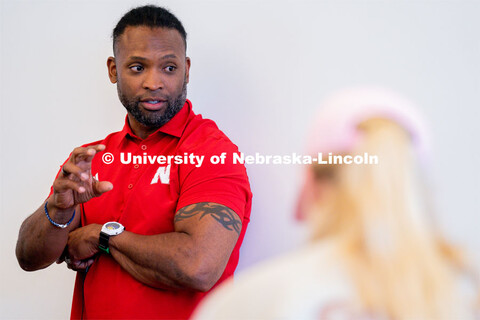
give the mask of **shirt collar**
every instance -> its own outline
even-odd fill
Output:
[[[187,99],[184,105],[180,111],[170,120],[156,131],[149,136],[157,135],[159,132],[177,137],[181,137],[187,123],[192,110],[192,106],[191,102]],[[134,134],[129,124],[127,115],[125,119],[125,124],[121,132],[125,136],[129,136],[138,139],[142,140]]]

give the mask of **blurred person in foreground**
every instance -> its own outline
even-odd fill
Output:
[[[194,313],[194,319],[448,319],[474,319],[478,298],[478,285],[463,253],[445,241],[431,220],[431,212],[423,177],[428,162],[429,150],[427,131],[421,119],[409,101],[387,90],[373,87],[348,89],[334,95],[324,103],[308,140],[308,151],[312,156],[322,152],[324,161],[328,155],[378,155],[378,164],[315,164],[307,166],[303,187],[300,193],[297,216],[307,220],[312,234],[312,243],[302,249],[255,267],[219,288]]]

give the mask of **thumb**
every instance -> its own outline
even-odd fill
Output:
[[[113,189],[113,185],[111,182],[107,181],[95,181],[93,184],[93,189],[94,193],[98,196]]]

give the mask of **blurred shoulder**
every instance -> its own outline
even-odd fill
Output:
[[[259,264],[242,272],[234,279],[229,280],[209,295],[199,309],[196,319],[216,319],[227,318],[231,319],[264,318],[314,318],[324,301],[335,300],[344,300],[351,296],[351,289],[345,281],[344,273],[334,247],[327,243],[307,245],[298,251],[291,252]]]

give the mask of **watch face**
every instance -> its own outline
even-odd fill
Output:
[[[102,226],[102,232],[103,232],[109,235],[117,235],[124,231],[124,226],[117,222],[108,222]]]
[[[106,223],[104,226],[106,229],[114,231],[115,230],[119,229],[121,225],[119,223],[113,222],[108,222],[110,223]]]

